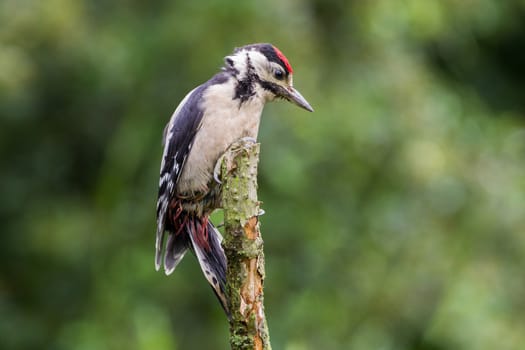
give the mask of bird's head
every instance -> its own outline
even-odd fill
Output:
[[[280,50],[271,44],[252,44],[235,49],[233,54],[225,58],[226,65],[225,69],[235,75],[237,79],[236,96],[242,102],[253,96],[257,95],[262,97],[269,101],[279,98],[285,99],[313,113],[313,109],[303,96],[293,87],[293,70],[288,60]]]

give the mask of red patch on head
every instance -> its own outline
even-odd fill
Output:
[[[280,60],[283,62],[288,72],[289,73],[293,73],[293,70],[287,58],[286,57],[277,47],[273,46],[273,48],[275,51]]]

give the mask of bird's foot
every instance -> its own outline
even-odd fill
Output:
[[[257,142],[256,138],[248,136],[247,136],[245,137],[244,137],[240,139],[239,138],[239,142],[244,143],[251,143],[253,144]]]
[[[241,149],[246,148],[253,145],[257,143],[257,141],[254,137],[246,136],[235,141],[230,145],[229,150],[237,151]]]
[[[214,168],[213,175],[214,180],[219,184],[222,184],[222,182],[219,177],[220,177],[222,171],[221,170],[222,164],[225,154],[222,154],[217,161]]]
[[[247,136],[233,142],[228,149],[229,150],[219,157],[214,167],[213,176],[214,180],[219,184],[222,184],[220,177],[222,170],[222,164],[225,156],[227,152],[232,151],[237,152],[242,149],[257,143],[257,140],[253,137]]]

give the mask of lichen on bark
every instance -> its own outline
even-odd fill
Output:
[[[221,168],[222,194],[222,205],[224,209],[225,232],[223,245],[227,259],[227,294],[231,316],[230,321],[230,343],[232,350],[246,350],[250,349],[265,350],[271,349],[263,302],[263,286],[265,278],[263,244],[258,217],[260,209],[260,203],[257,197],[257,170],[259,155],[259,144],[248,140],[240,140],[231,146],[223,156]]]

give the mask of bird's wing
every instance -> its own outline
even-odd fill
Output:
[[[164,243],[164,235],[166,214],[168,210],[169,203],[172,197],[186,160],[188,156],[203,116],[203,110],[199,104],[205,86],[202,85],[189,92],[178,106],[164,130],[163,141],[164,150],[161,163],[157,207],[156,257],[155,258],[155,265],[157,270],[160,268],[162,247]]]

